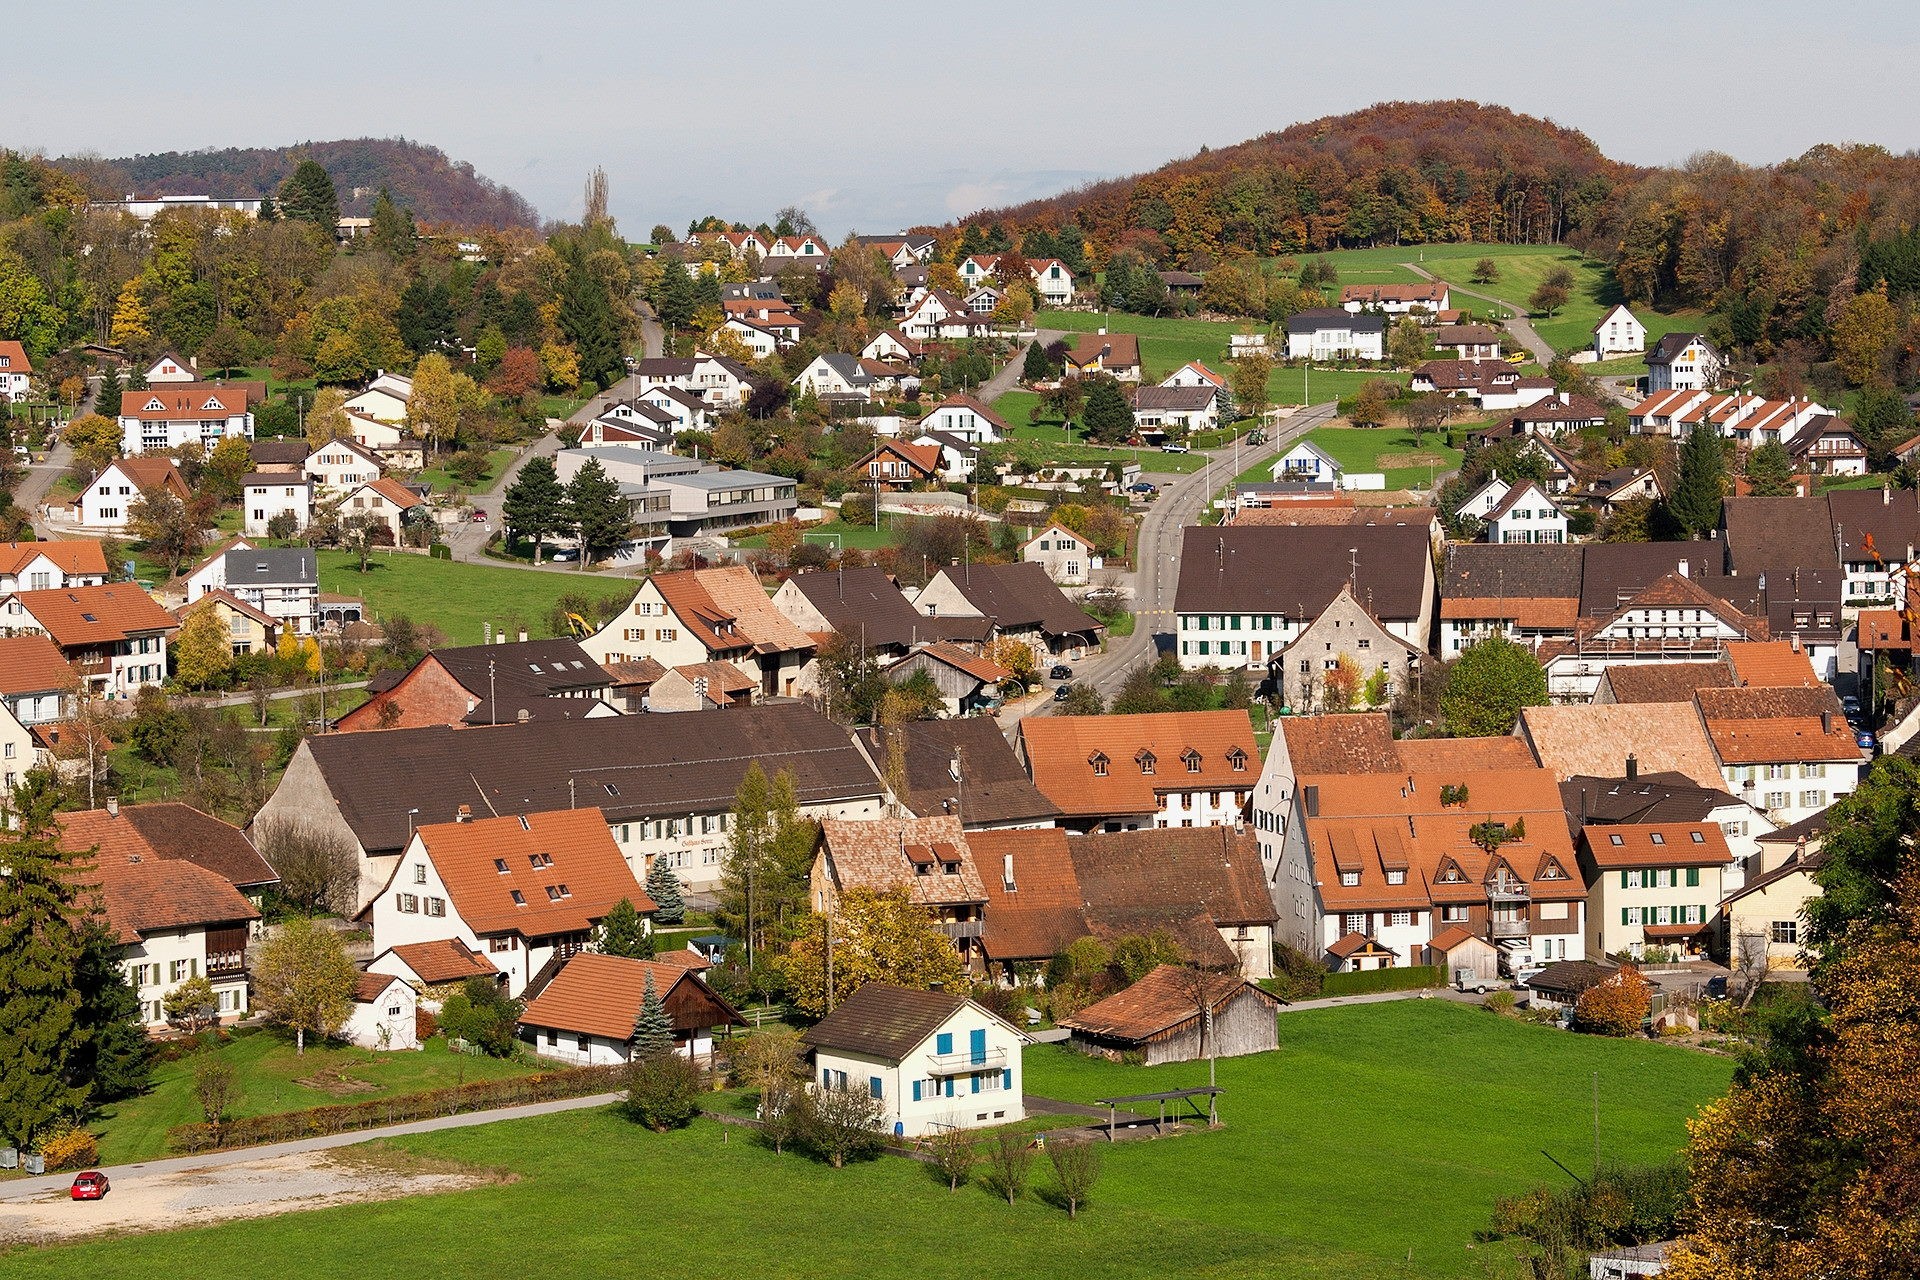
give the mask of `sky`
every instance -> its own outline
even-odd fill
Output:
[[[106,155],[394,135],[433,145],[526,196],[547,218],[578,218],[586,173],[605,166],[613,212],[629,235],[709,214],[754,224],[798,203],[829,236],[890,231],[1042,195],[1388,99],[1477,98],[1582,130],[1614,159],[1653,166],[1712,149],[1755,164],[1789,158],[1820,142],[1874,142],[1899,152],[1920,147],[1920,97],[1908,89],[1920,32],[1920,4],[1871,1],[1812,6],[1771,1],[1514,6],[1374,0],[1367,4],[1062,2],[985,0],[947,6],[834,1],[787,7],[551,0],[547,5],[344,0],[298,8],[240,0],[180,0],[158,21],[151,6],[112,0],[87,6],[23,5],[9,21],[7,70],[0,77],[0,147]]]

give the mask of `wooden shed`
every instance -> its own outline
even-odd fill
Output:
[[[1140,1053],[1145,1065],[1191,1061],[1211,1056],[1230,1057],[1272,1050],[1277,1047],[1276,1007],[1283,1001],[1237,974],[1212,973],[1162,964],[1129,987],[1060,1021],[1071,1033],[1070,1046],[1088,1054],[1120,1060],[1127,1054]],[[1208,1043],[1208,1012],[1212,1044]]]
[[[1427,963],[1442,968],[1448,983],[1464,986],[1493,985],[1499,981],[1499,953],[1491,942],[1456,923],[1444,929],[1427,944]]]

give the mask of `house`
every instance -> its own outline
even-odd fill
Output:
[[[931,641],[923,644],[884,669],[889,680],[900,681],[924,671],[940,690],[948,717],[959,717],[995,709],[999,705],[1001,685],[1014,679],[1015,673],[988,658],[946,641]]]
[[[709,661],[678,666],[662,671],[651,683],[642,699],[640,710],[655,712],[683,712],[749,706],[758,688],[757,683],[729,661]]]
[[[1055,523],[1047,526],[1038,535],[1027,540],[1021,548],[1021,561],[1041,565],[1051,581],[1063,586],[1085,586],[1091,579],[1092,572],[1101,567],[1101,561],[1092,543],[1083,536]]]
[[[791,341],[786,335],[789,331],[797,334],[798,325],[783,326],[755,321],[739,316],[729,316],[719,328],[737,337],[756,360],[768,358]]]
[[[272,474],[300,475],[312,450],[307,441],[302,437],[285,439],[269,438],[253,440],[249,450],[254,471]]]
[[[336,510],[343,520],[364,516],[389,530],[396,544],[401,541],[405,526],[423,517],[430,518],[431,509],[425,498],[412,489],[389,477],[383,476],[362,484],[348,492],[341,500]]]
[[[1665,499],[1664,487],[1656,469],[1629,464],[1592,476],[1578,486],[1576,495],[1588,502],[1612,510],[1628,503],[1639,501],[1659,502]]]
[[[644,915],[656,909],[615,843],[601,809],[588,807],[555,811],[534,811],[515,816],[474,818],[469,810],[452,822],[418,824],[383,885],[358,913],[371,922],[376,949],[450,939],[491,960],[506,976],[505,990],[511,999],[535,993],[570,956],[585,948],[605,914],[623,898]]]
[[[242,547],[220,551],[197,567],[187,576],[187,597],[190,604],[215,593],[223,591],[268,617],[275,628],[283,627],[300,636],[312,635],[319,629],[319,596],[316,552],[306,548],[256,549]]]
[[[1606,410],[1598,402],[1574,393],[1557,393],[1542,398],[1515,411],[1501,434],[1553,437],[1563,433],[1603,427],[1606,421]],[[1490,442],[1487,438],[1491,433],[1482,433],[1482,443]]]
[[[1203,276],[1190,272],[1175,270],[1160,270],[1156,273],[1167,288],[1170,296],[1177,298],[1186,297],[1197,297],[1204,283]]]
[[[1435,351],[1454,358],[1470,360],[1501,360],[1501,331],[1493,326],[1480,324],[1441,324],[1434,326],[1431,336]]]
[[[969,833],[991,830],[1047,828],[1053,826],[1062,812],[1036,788],[996,723],[987,717],[916,721],[884,728],[872,727],[856,732],[855,742],[877,771],[889,774],[899,788],[895,796],[908,812],[920,817],[953,815]]]
[[[1589,825],[1668,823],[1708,823],[1719,828],[1733,858],[1725,874],[1728,888],[1739,886],[1768,868],[1763,853],[1778,827],[1765,811],[1719,787],[1704,787],[1677,773],[1642,774],[1635,756],[1628,756],[1624,769],[1611,776],[1577,775],[1562,782],[1561,791],[1570,827],[1576,832]]]
[[[845,353],[822,353],[792,379],[792,386],[801,394],[810,394],[825,399],[852,399],[864,401],[871,399],[874,378],[860,367],[860,357]]]
[[[1288,317],[1286,324],[1286,358],[1326,362],[1354,360],[1380,361],[1385,358],[1385,321],[1379,314],[1355,314],[1341,308],[1308,308]]]
[[[967,314],[971,316],[991,316],[1003,299],[1003,291],[993,284],[987,283],[974,288],[964,296],[963,305]]]
[[[897,439],[884,439],[877,441],[875,449],[855,467],[865,472],[876,485],[893,490],[910,490],[920,486],[938,484],[942,477],[942,450],[937,446],[905,443]]]
[[[140,688],[165,682],[167,668],[166,653],[168,637],[179,625],[153,598],[130,583],[36,591],[21,591],[0,599],[0,631],[10,635],[43,634],[49,637],[78,675],[82,692],[111,699],[132,697]]]
[[[1227,827],[1074,834],[1061,829],[1007,830],[971,833],[970,842],[989,897],[981,943],[996,980],[1012,981],[1017,966],[1043,963],[1083,936],[1106,940],[1163,933],[1173,938],[1186,963],[1219,971],[1235,969],[1254,981],[1272,976],[1275,911],[1265,889],[1257,845],[1250,832]]]
[[[236,657],[256,653],[264,654],[277,652],[281,633],[287,628],[285,623],[223,588],[216,588],[170,611],[183,626],[192,614],[203,609],[213,610],[228,641],[231,653]]]
[[[939,450],[939,478],[947,484],[965,484],[971,482],[978,471],[981,447],[943,431],[922,431],[911,439],[914,445]]]
[[[1717,791],[1726,787],[1719,761],[1692,702],[1615,705],[1582,704],[1525,708],[1513,734],[1525,742],[1541,766],[1561,781],[1582,776],[1615,776],[1628,767],[1650,775],[1679,775],[1695,785]]]
[[[1795,432],[1785,443],[1795,474],[1839,476],[1862,476],[1868,473],[1868,454],[1866,444],[1851,424],[1831,414],[1824,414],[1813,418]]]
[[[1622,304],[1615,304],[1595,325],[1592,331],[1592,350],[1597,361],[1604,361],[1618,356],[1642,353],[1646,347],[1647,332],[1644,325]]]
[[[123,532],[130,523],[132,506],[149,493],[167,493],[184,502],[192,496],[171,458],[129,457],[111,461],[83,490],[76,504],[77,524],[82,528],[107,532]]]
[[[832,633],[884,664],[905,656],[912,649],[929,640],[950,640],[976,650],[984,646],[992,633],[992,620],[977,615],[931,618],[915,610],[893,579],[882,570],[866,566],[795,573],[772,595],[773,608],[822,645]],[[799,693],[818,693],[819,687],[817,667],[810,661],[795,687]]]
[[[1080,717],[1029,717],[1021,721],[1015,745],[1036,787],[1063,811],[1062,823],[1075,831],[1230,826],[1240,822],[1253,784],[1259,774],[1259,753],[1247,712],[1226,710]]]
[[[182,388],[125,392],[118,421],[122,432],[122,451],[128,455],[160,453],[193,442],[209,452],[222,439],[233,435],[251,440],[255,425],[245,390],[238,387],[195,384]]]
[[[294,531],[304,530],[314,522],[314,483],[306,478],[274,473],[252,473],[241,479],[242,494],[243,532],[250,537],[269,536],[269,526],[283,516],[291,517]]]
[[[642,412],[641,406],[667,415],[671,420],[675,432],[710,429],[713,419],[711,410],[705,400],[693,391],[666,385],[644,386],[638,394],[633,408],[637,414]],[[648,421],[659,422],[651,413],[644,415]],[[615,406],[614,412],[625,406]]]
[[[383,732],[314,735],[302,742],[255,825],[298,821],[340,836],[359,852],[361,902],[388,882],[418,821],[447,821],[463,806],[500,814],[535,813],[595,803],[636,875],[643,878],[655,859],[664,859],[696,901],[706,899],[721,883],[735,794],[750,764],[757,760],[768,775],[791,771],[802,816],[859,818],[879,814],[886,788],[874,767],[845,731],[808,706],[782,703],[701,716],[698,735],[690,735],[683,716],[627,715],[456,728],[441,726]]]
[[[347,400],[344,407],[351,414],[358,414],[382,423],[397,426],[406,422],[412,391],[412,378],[382,371],[364,390]]]
[[[859,244],[881,250],[896,269],[914,264],[930,262],[937,247],[937,239],[932,234],[901,232],[887,235],[855,237]]]
[[[168,351],[148,364],[142,375],[144,381],[149,384],[191,383],[199,380],[196,360]]]
[[[1539,972],[1525,981],[1529,1009],[1543,1011],[1571,1010],[1585,992],[1606,982],[1619,972],[1620,966],[1602,961],[1580,959],[1548,964]]]
[[[1687,391],[1712,390],[1718,386],[1725,363],[1717,348],[1701,335],[1694,333],[1669,333],[1661,336],[1646,353],[1647,383],[1650,392],[1677,390]]]
[[[940,337],[942,326],[950,321],[969,318],[965,302],[944,289],[933,288],[925,291],[905,308],[897,328],[906,339],[923,342]]]
[[[1273,1012],[1283,1001],[1242,976],[1161,964],[1125,989],[1059,1020],[1070,1033],[1069,1046],[1089,1055],[1150,1066],[1272,1051],[1277,1047],[1277,1021]]]
[[[1029,1040],[1024,1034],[973,1000],[944,991],[919,991],[883,983],[869,983],[854,992],[799,1037],[807,1050],[816,1088],[859,1090],[882,1103],[883,1125],[897,1137],[918,1137],[937,1130],[1010,1124],[1025,1119],[1021,1049]]]
[[[416,1017],[419,1001],[418,993],[402,977],[366,971],[357,975],[354,986],[352,1009],[340,1033],[342,1039],[359,1047],[376,1051],[416,1050],[420,1047],[417,1034]]]
[[[646,450],[671,450],[677,435],[674,416],[649,404],[617,404],[582,427],[576,447],[586,449],[605,447],[633,447]]]
[[[1397,636],[1357,600],[1350,586],[1342,583],[1332,602],[1268,663],[1269,677],[1284,706],[1298,713],[1340,711],[1387,705],[1409,684],[1425,652]]]
[[[1572,639],[1579,616],[1584,565],[1583,549],[1577,546],[1456,544],[1448,548],[1445,578],[1441,590],[1440,623],[1440,654],[1452,659],[1477,639],[1497,634],[1536,648],[1544,640]]]
[[[1175,607],[1177,655],[1183,668],[1265,668],[1332,604],[1344,585],[1390,633],[1420,653],[1427,649],[1436,603],[1436,584],[1427,526],[1415,524],[1315,526],[1235,525],[1222,528],[1192,527],[1185,529]],[[1279,564],[1289,567],[1285,575],[1264,571]]]
[[[792,235],[772,238],[769,242],[765,256],[769,258],[826,258],[831,252],[824,240],[815,235]]]
[[[1144,435],[1183,437],[1193,432],[1215,430],[1220,424],[1220,393],[1210,387],[1181,387],[1141,386],[1134,389],[1132,399],[1136,430]]]
[[[1864,756],[1832,688],[1822,687],[1753,687],[1699,689],[1693,696],[1707,735],[1717,755],[1726,787],[1764,809],[1781,825],[1790,825],[1821,811],[1858,786]]]
[[[1348,285],[1341,287],[1340,307],[1351,313],[1371,311],[1386,315],[1424,315],[1435,316],[1450,309],[1450,293],[1445,281],[1428,281],[1414,284]]]
[[[537,1055],[581,1066],[613,1065],[633,1060],[635,1026],[649,990],[661,1001],[671,1025],[675,1051],[696,1061],[712,1059],[715,1029],[747,1025],[735,1008],[712,990],[698,972],[684,965],[580,951],[568,959],[551,981],[528,1002],[520,1017],[520,1034]]]
[[[1440,962],[1427,951],[1435,937],[1456,924],[1496,946],[1510,970],[1541,960],[1580,956],[1586,890],[1580,879],[1554,779],[1543,769],[1492,767],[1470,758],[1457,764],[1436,761],[1431,771],[1300,775],[1280,856],[1280,881],[1311,884],[1314,946],[1337,972]]]
[[[1072,302],[1075,286],[1075,276],[1068,266],[1054,257],[1028,260],[1029,274],[1040,300],[1044,305],[1057,308],[1067,306]]]
[[[887,328],[875,335],[860,352],[861,358],[908,363],[917,362],[926,352],[925,344],[919,339],[909,336],[898,328]]]
[[[1724,891],[1722,879],[1733,859],[1719,826],[1711,823],[1642,823],[1585,827],[1580,833],[1579,856],[1588,891],[1588,954],[1593,957],[1627,955],[1640,960],[1648,947],[1676,950],[1689,955],[1703,954],[1714,933]]]
[[[1483,521],[1502,504],[1513,487],[1509,482],[1501,478],[1496,469],[1490,476],[1488,480],[1457,507],[1455,511],[1456,517],[1463,520],[1470,518]]]
[[[743,260],[751,256],[763,259],[769,256],[770,236],[764,237],[753,231],[715,231],[691,233],[684,244],[696,247],[717,242],[726,244],[732,257],[737,260]]]
[[[641,384],[649,386],[664,386],[697,394],[710,409],[722,409],[742,405],[751,394],[751,370],[730,358],[699,352],[694,357],[641,359],[634,365],[634,374]]]
[[[1159,382],[1160,387],[1210,387],[1224,397],[1231,393],[1226,378],[1199,361],[1190,361]]]
[[[1556,391],[1550,378],[1524,376],[1513,366],[1503,361],[1438,359],[1424,362],[1411,373],[1410,386],[1414,392],[1441,394],[1467,400],[1486,412],[1522,408],[1554,396]]]
[[[1729,568],[1747,577],[1764,573],[1776,587],[1813,573],[1841,573],[1843,606],[1849,610],[1877,604],[1905,608],[1905,569],[1917,561],[1911,549],[1920,543],[1920,496],[1888,486],[1879,489],[1832,490],[1820,496],[1788,498],[1730,497],[1724,501],[1722,517]]]
[[[668,668],[706,661],[732,662],[757,683],[762,697],[795,696],[800,675],[814,657],[815,641],[774,607],[752,569],[739,565],[722,568],[673,571],[655,575],[644,582],[628,606],[580,644],[596,662],[623,662],[649,655]]]
[[[1537,655],[1547,671],[1549,693],[1559,701],[1588,700],[1595,695],[1601,675],[1614,665],[1662,662],[1717,662],[1728,642],[1768,639],[1768,621],[1745,614],[1692,579],[1686,571],[1670,571],[1625,601],[1609,615],[1580,617],[1572,641],[1542,646]]]
[[[108,573],[102,542],[96,539],[78,538],[67,540],[28,542],[0,542],[0,595],[21,590],[43,590],[71,586],[99,585],[106,581]]]
[[[22,727],[58,723],[70,714],[69,702],[79,678],[52,640],[44,634],[0,635],[0,703]],[[29,765],[11,765],[22,772]]]
[[[1802,835],[1784,846],[1791,852],[1773,869],[1748,875],[1741,886],[1730,891],[1721,905],[1721,950],[1736,973],[1763,965],[1765,969],[1799,969],[1802,965],[1802,948],[1806,941],[1806,904],[1822,893],[1817,876],[1825,861],[1819,835],[1809,839]],[[1788,835],[1787,828],[1776,834]]]
[[[1774,443],[1787,444],[1815,418],[1832,415],[1829,410],[1814,401],[1801,399],[1773,400],[1742,392],[1716,394],[1703,388],[1656,390],[1628,411],[1629,424],[1634,433],[1682,438],[1703,427],[1715,431],[1748,448]]]
[[[1489,543],[1558,544],[1569,541],[1568,518],[1536,482],[1527,480],[1511,488],[1505,496],[1485,517],[1485,538]]]
[[[1337,489],[1343,487],[1344,468],[1332,455],[1308,438],[1302,438],[1270,466],[1270,475],[1274,483],[1300,483],[1329,485]]]
[[[436,1010],[444,997],[459,989],[469,978],[480,977],[497,984],[504,980],[504,974],[481,954],[453,937],[425,942],[401,944],[382,949],[367,966],[367,972],[400,977],[422,997],[421,1006]]]
[[[30,398],[30,385],[33,368],[21,342],[11,339],[0,340],[0,400],[19,402]]]
[[[574,639],[559,639],[445,648],[429,651],[394,682],[339,719],[338,732],[445,725],[509,723],[525,718],[582,718],[597,707],[610,709],[612,678]]]
[[[322,500],[345,494],[380,477],[381,461],[371,448],[350,438],[339,438],[331,441],[305,456],[302,466],[305,477],[313,483],[318,498]]]
[[[1033,650],[1037,663],[1063,657],[1076,660],[1100,645],[1105,627],[1062,594],[1041,565],[1024,562],[998,565],[965,564],[940,570],[914,598],[914,609],[928,617],[945,619],[975,617],[991,620],[995,636],[1008,636],[1022,640]]]
[[[977,399],[963,395],[951,395],[920,418],[919,429],[925,433],[942,432],[972,444],[996,444],[1001,442],[1009,431],[1008,423]]]
[[[250,1008],[246,952],[251,929],[261,914],[243,888],[259,893],[278,879],[238,830],[182,804],[122,806],[110,800],[106,808],[58,814],[58,845],[71,855],[91,855],[88,862],[77,861],[73,872],[79,885],[97,890],[100,909],[121,948],[120,963],[139,1001],[142,1021],[152,1031],[167,1026],[164,1000],[179,984],[199,976],[214,986],[216,1012],[223,1021],[244,1017]]]
[[[973,970],[986,893],[960,820],[952,815],[925,817],[882,817],[861,821],[823,820],[809,878],[809,907],[817,915],[836,913],[843,895],[852,889],[884,892],[903,889],[911,903],[925,909]]]
[[[1102,330],[1094,334],[1076,334],[1066,352],[1064,366],[1066,376],[1088,377],[1102,372],[1122,383],[1137,383],[1142,379],[1138,336],[1131,334],[1108,334]]]

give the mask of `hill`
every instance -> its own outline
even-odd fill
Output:
[[[1165,263],[1194,264],[1236,250],[1264,255],[1414,241],[1567,239],[1592,228],[1615,186],[1637,172],[1608,159],[1583,133],[1500,107],[1455,100],[1429,103],[1383,103],[1352,113],[1309,121],[1221,149],[1207,149],[1144,174],[1097,183],[1048,199],[976,214],[965,222],[1034,229],[1076,223],[1091,240],[1110,246],[1132,244]]]
[[[245,198],[273,193],[303,156],[310,156],[326,168],[339,192],[342,215],[363,216],[369,212],[377,192],[383,185],[422,222],[443,222],[463,226],[537,226],[538,213],[524,196],[479,174],[470,163],[454,161],[437,148],[403,139],[362,138],[315,142],[276,148],[231,148],[159,153],[114,159],[67,157],[52,163],[84,179],[99,196],[159,193]]]

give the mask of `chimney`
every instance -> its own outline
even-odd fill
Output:
[[[1630,781],[1636,780],[1638,775],[1638,762],[1636,753],[1629,752],[1625,761],[1625,778]]]
[[[523,708],[517,712],[517,722],[523,724],[528,723],[530,719],[530,713],[527,709]]]
[[[1009,853],[1003,856],[1003,880],[1006,891],[1011,892],[1016,891],[1013,854]]]
[[[1891,492],[1890,485],[1883,485],[1883,505],[1890,505],[1890,496]]]
[[[1308,817],[1317,817],[1319,813],[1319,787],[1315,784],[1310,784],[1302,787],[1302,795],[1305,812]]]
[[[119,796],[108,796],[106,799],[106,809],[107,813],[110,818],[116,818],[119,814]]]
[[[1796,631],[1790,637],[1791,648],[1796,654],[1801,652],[1801,641]]]
[[[1678,561],[1677,568],[1677,572],[1684,578],[1690,578],[1690,563],[1688,559],[1683,558]]]
[[[472,821],[472,813],[471,806],[467,804],[462,804],[458,806],[456,814],[456,822],[463,823],[467,823]]]
[[[1833,727],[1833,719],[1831,711],[1822,711],[1821,716],[1822,734],[1831,734]]]

